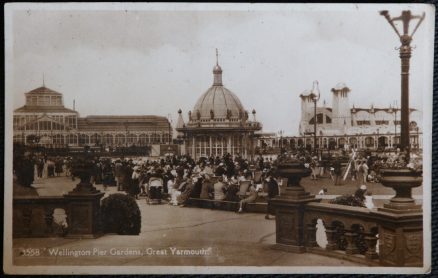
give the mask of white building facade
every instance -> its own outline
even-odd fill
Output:
[[[320,106],[316,108],[316,125],[317,146],[325,148],[336,148],[349,146],[357,148],[367,148],[371,149],[380,148],[395,148],[400,142],[400,109],[395,107],[378,108],[373,106],[372,104],[368,107],[360,107],[350,106],[349,95],[353,92],[344,83],[340,83],[331,89],[332,95],[332,107]],[[313,139],[315,115],[314,104],[312,97],[312,91],[305,90],[300,96],[301,102],[301,117],[299,129],[302,144],[313,146]],[[422,114],[420,110],[410,108],[410,136],[411,148],[422,148]]]

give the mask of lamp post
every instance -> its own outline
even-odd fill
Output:
[[[316,104],[320,97],[320,94],[318,85],[318,81],[314,81],[312,91],[310,95],[314,104],[314,135],[314,142],[313,151],[316,152],[317,146],[317,141],[316,143],[317,137],[317,108]]]
[[[397,105],[397,101],[395,101],[394,114],[394,119],[395,117],[394,124],[394,133],[395,135],[394,140],[397,135],[397,111],[398,107]]]
[[[409,70],[412,48],[410,44],[413,36],[416,31],[425,17],[425,12],[420,16],[416,16],[412,15],[410,10],[404,10],[399,17],[391,18],[388,11],[384,10],[379,13],[384,16],[399,37],[401,44],[400,50],[401,66],[401,129],[400,140],[401,149],[407,152],[406,158],[409,160],[409,95]],[[419,19],[411,34],[409,34],[409,22],[414,19]],[[403,31],[402,33],[399,31],[394,23],[396,21],[402,21]]]
[[[418,150],[420,149],[419,146],[419,128],[417,125],[416,130],[417,135],[416,133],[417,137],[416,135],[417,139],[416,146]]]
[[[284,131],[282,130],[281,129],[278,133],[280,137],[279,145],[280,149],[280,154],[282,154],[283,144],[282,135],[283,137]]]
[[[168,115],[169,127],[168,142],[169,146],[171,143],[172,135],[171,137],[172,131],[171,133],[172,125],[172,117],[170,113]]]

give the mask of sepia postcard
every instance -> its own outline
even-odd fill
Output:
[[[425,4],[338,4],[150,3],[7,3],[5,7],[5,91],[4,272],[8,274],[123,274],[360,273],[421,274],[431,272],[431,205],[432,113],[435,6]]]

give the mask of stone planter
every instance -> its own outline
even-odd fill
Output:
[[[292,252],[301,253],[306,251],[305,242],[306,237],[304,231],[304,215],[305,205],[310,202],[319,201],[321,199],[315,199],[314,195],[311,195],[301,187],[300,182],[301,179],[310,175],[312,171],[298,161],[283,161],[278,164],[273,172],[274,176],[287,178],[288,182],[284,192],[282,195],[270,200],[270,205],[274,208],[276,217],[276,243],[273,248]]]
[[[94,166],[90,159],[84,158],[75,162],[72,168],[72,174],[76,177],[80,177],[80,182],[74,189],[64,196],[68,203],[68,224],[69,228],[67,237],[76,238],[94,238],[101,235],[100,210],[100,199],[103,197],[104,193],[96,189],[90,182],[93,166]]]
[[[415,201],[412,197],[412,188],[418,187],[422,185],[423,180],[422,175],[422,171],[416,171],[406,168],[402,168],[400,169],[381,169],[380,174],[381,175],[380,180],[382,184],[386,187],[393,188],[396,193],[396,195],[380,210],[394,213],[421,212],[422,210],[420,205],[415,204]]]
[[[304,177],[308,177],[311,173],[311,169],[307,168],[301,163],[297,161],[289,161],[282,163],[278,164],[273,173],[277,177],[287,178],[287,186],[283,194],[277,198],[282,199],[305,200],[309,199],[314,200],[314,195],[309,195],[311,193],[305,192],[304,188],[300,186],[300,180]]]

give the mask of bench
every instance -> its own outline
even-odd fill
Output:
[[[189,198],[186,204],[190,206],[202,208],[216,209],[230,211],[237,211],[239,207],[239,202],[231,201],[225,201],[227,200],[220,201],[212,199]],[[262,201],[258,199],[253,203],[246,203],[244,210],[245,212],[249,212],[266,213],[267,207],[267,203]]]

